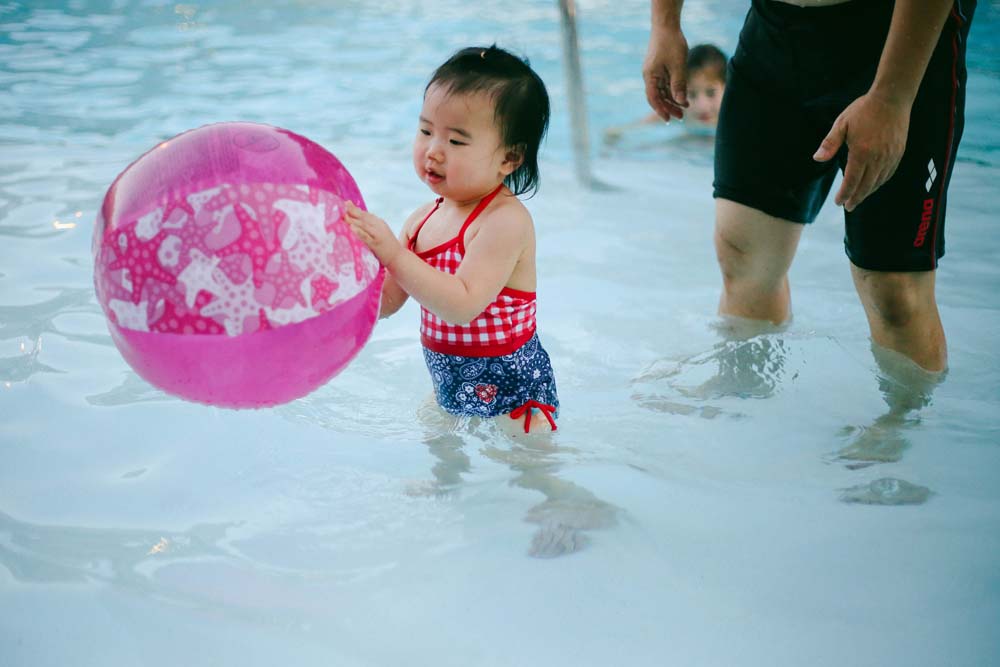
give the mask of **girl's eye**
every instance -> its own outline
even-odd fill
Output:
[[[421,128],[419,131],[420,131],[420,133],[426,136],[430,136],[430,134],[431,134],[429,130]]]
[[[459,140],[453,139],[449,141],[452,145],[461,146],[467,145],[466,141],[465,143]]]

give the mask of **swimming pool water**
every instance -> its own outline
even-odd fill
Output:
[[[580,1],[578,8],[594,174],[611,189],[589,191],[574,180],[557,6],[546,1],[513,3],[309,1],[187,3],[82,1],[0,2],[0,665],[396,665],[888,665],[984,665],[1000,654],[995,626],[1000,614],[1000,373],[996,211],[1000,137],[993,118],[1000,103],[1000,2],[980,2],[970,38],[967,125],[949,196],[948,250],[938,274],[938,298],[950,345],[950,372],[936,388],[897,378],[876,363],[842,249],[840,211],[829,204],[805,234],[791,274],[795,319],[787,330],[738,339],[720,332],[715,312],[720,284],[712,248],[711,147],[667,127],[614,147],[602,144],[602,130],[646,113],[639,74],[649,17],[646,2]],[[528,55],[550,88],[554,113],[538,196],[528,201],[539,235],[539,333],[554,362],[562,404],[559,432],[551,438],[506,439],[491,425],[445,419],[428,403],[430,384],[420,355],[415,304],[377,326],[371,342],[343,373],[306,398],[271,410],[234,412],[186,403],[153,389],[134,374],[113,346],[92,290],[90,228],[102,195],[115,175],[151,144],[204,123],[240,119],[287,127],[328,147],[350,168],[371,208],[395,225],[430,195],[410,172],[409,147],[425,77],[455,47],[495,42]],[[684,14],[689,42],[714,41],[731,53],[746,5],[744,0],[688,1]]]

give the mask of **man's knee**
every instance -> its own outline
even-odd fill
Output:
[[[883,325],[895,329],[905,329],[914,323],[929,309],[935,308],[933,290],[928,291],[920,274],[890,273],[870,274],[860,284],[865,293],[865,300],[872,315],[877,316]]]
[[[727,283],[738,280],[750,273],[752,265],[752,256],[748,245],[745,240],[717,226],[714,236],[717,260],[724,279]]]
[[[717,226],[715,233],[715,245],[717,259],[724,285],[728,289],[744,288],[765,293],[781,288],[785,281],[787,270],[783,263],[775,262],[770,248],[762,247],[744,234],[729,227]]]
[[[801,233],[801,225],[775,218],[747,206],[723,199],[716,199],[715,247],[717,258],[724,282],[728,285],[750,283],[761,290],[773,289],[783,285]]]

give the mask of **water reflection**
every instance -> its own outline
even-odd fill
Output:
[[[43,334],[54,333],[70,338],[96,339],[88,342],[97,342],[98,337],[80,336],[63,332],[56,327],[54,320],[61,315],[84,313],[90,314],[99,312],[92,299],[92,291],[88,289],[70,288],[57,288],[55,296],[39,303],[20,306],[0,305],[0,341],[21,339],[19,354],[0,357],[0,381],[8,386],[26,381],[38,373],[64,373],[65,371],[40,362]]]
[[[887,477],[878,479],[866,484],[862,484],[842,490],[840,500],[846,503],[855,503],[877,505],[912,505],[924,503],[933,493],[930,489],[896,478]]]
[[[541,493],[546,499],[527,510],[525,521],[539,525],[528,548],[528,554],[533,557],[548,558],[570,554],[585,548],[590,541],[590,531],[616,526],[620,509],[596,496],[583,487],[558,476],[564,457],[576,451],[556,444],[561,434],[546,433],[512,436],[492,420],[455,417],[446,413],[437,406],[432,397],[428,397],[419,412],[419,420],[424,431],[424,441],[430,452],[437,459],[431,470],[433,479],[428,483],[411,487],[413,495],[448,495],[460,489],[463,475],[472,471],[472,463],[465,448],[479,446],[479,452],[492,461],[506,465],[517,474],[509,483],[520,488]]]
[[[736,318],[726,318],[714,326],[724,338],[708,351],[676,358],[666,358],[655,361],[643,370],[632,380],[633,400],[646,409],[684,415],[696,415],[710,420],[724,413],[722,409],[704,402],[726,398],[761,399],[770,397],[779,391],[786,373],[786,360],[790,351],[781,333],[783,329],[764,323],[757,323]]]
[[[22,337],[37,339],[44,333],[57,333],[67,335],[57,329],[54,323],[55,318],[61,315],[85,313],[86,314],[100,314],[100,310],[94,301],[92,288],[67,288],[53,288],[57,292],[54,297],[38,303],[21,306],[0,305],[0,340]]]
[[[721,415],[744,417],[730,411],[724,399],[766,399],[781,391],[783,384],[797,379],[800,370],[787,362],[790,356],[789,334],[780,332],[756,333],[747,321],[727,317],[718,328],[724,338],[706,352],[684,357],[657,360],[632,379],[632,399],[643,408],[655,411],[713,419]],[[868,425],[843,428],[837,437],[848,441],[832,457],[854,471],[874,464],[898,462],[910,445],[909,434],[921,424],[920,411],[931,404],[932,391],[944,379],[944,373],[929,373],[899,353],[872,344],[872,353],[877,363],[876,379],[887,410]],[[917,504],[925,502],[934,493],[925,487],[895,477],[884,477],[841,490],[840,498],[843,502],[886,505]]]
[[[878,367],[876,376],[887,410],[867,426],[845,428],[842,435],[851,441],[838,452],[838,457],[848,462],[850,468],[866,467],[873,464],[899,461],[903,453],[910,445],[907,433],[921,424],[920,411],[931,404],[932,394],[936,386],[944,380],[946,372],[930,372],[921,368],[905,356],[872,343],[872,352]]]
[[[21,346],[21,354],[10,357],[0,357],[0,381],[6,386],[26,381],[32,376],[38,373],[61,373],[66,372],[59,369],[53,368],[42,363],[38,359],[41,349],[41,337],[33,339],[30,351],[23,342]]]
[[[231,544],[229,535],[239,525],[235,523],[198,524],[184,531],[48,525],[21,521],[0,511],[0,567],[5,568],[16,581],[26,584],[69,584],[102,583],[147,599],[154,599],[183,607],[222,612],[227,616],[262,623],[277,623],[283,626],[312,619],[327,608],[327,599],[315,591],[325,583],[321,580],[302,581],[301,574],[269,567],[248,557]]]
[[[206,524],[196,526],[185,532],[47,525],[21,521],[0,511],[0,562],[16,580],[25,583],[78,583],[96,581],[111,583],[136,591],[144,591],[153,588],[150,576],[141,570],[153,555],[169,556],[173,560],[211,557],[216,558],[232,557],[219,545],[225,537],[228,524]]]

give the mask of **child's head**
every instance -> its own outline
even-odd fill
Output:
[[[472,47],[459,50],[434,72],[425,90],[421,125],[414,147],[414,162],[419,174],[433,189],[438,177],[448,175],[428,173],[425,161],[431,158],[421,156],[433,142],[435,133],[448,140],[438,145],[460,160],[469,155],[469,148],[482,147],[483,136],[461,136],[470,129],[459,127],[463,132],[449,134],[441,131],[455,129],[452,123],[464,112],[468,123],[475,127],[477,115],[486,114],[497,144],[493,149],[500,156],[503,181],[516,195],[537,190],[539,177],[538,152],[549,121],[550,110],[548,97],[544,84],[526,61],[494,45],[489,47]],[[454,112],[445,127],[433,123],[432,115],[451,106]]]
[[[689,109],[690,119],[700,125],[714,127],[717,123],[722,97],[726,83],[727,58],[721,50],[710,44],[699,44],[689,51],[687,66],[687,96],[690,105]]]

